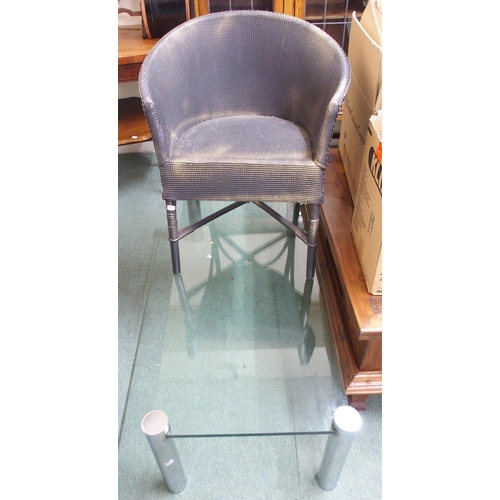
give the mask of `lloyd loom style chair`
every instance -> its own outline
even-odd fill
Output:
[[[139,88],[145,114],[151,131],[160,170],[167,216],[174,275],[181,274],[179,240],[203,225],[247,202],[253,202],[289,229],[307,245],[307,279],[314,276],[320,205],[323,201],[323,190],[329,143],[337,117],[350,83],[350,67],[345,53],[329,35],[307,22],[287,15],[261,11],[227,11],[199,17],[186,22],[169,32],[156,44],[143,63],[139,78]],[[178,200],[197,200],[228,201],[234,202],[182,229],[178,228],[176,204]],[[290,221],[269,206],[269,202],[295,203],[294,219]],[[310,222],[306,232],[297,226],[300,204],[309,204]]]

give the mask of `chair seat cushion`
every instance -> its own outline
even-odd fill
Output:
[[[172,144],[170,158],[161,168],[165,199],[191,199],[249,201],[277,201],[317,203],[322,202],[322,184],[324,172],[313,160],[310,140],[306,132],[296,124],[276,117],[253,115],[241,115],[211,119],[192,126]]]

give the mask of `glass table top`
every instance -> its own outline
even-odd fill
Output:
[[[305,279],[307,247],[303,242],[289,235],[284,227],[255,205],[246,204],[199,229],[180,241],[181,275],[173,276],[169,268],[170,293],[165,306],[165,322],[162,329],[163,343],[155,394],[155,407],[168,415],[172,433],[177,437],[319,433],[331,433],[334,410],[346,402],[334,353],[321,305],[317,281]],[[193,213],[204,216],[221,207],[223,203],[203,202],[196,205],[178,202],[179,227],[189,224],[189,214]],[[272,204],[273,208],[291,219],[289,204]]]
[[[120,436],[123,423],[132,419],[139,430],[142,417],[151,410],[163,410],[168,416],[173,435],[180,437],[301,434],[331,434],[334,409],[347,403],[337,359],[320,301],[320,292],[317,280],[305,280],[307,246],[255,204],[245,204],[202,227],[180,241],[181,274],[173,277],[165,212],[157,166],[141,163],[135,158],[120,170],[119,187],[119,406]],[[226,205],[221,202],[177,203],[180,229]],[[294,204],[270,203],[271,207],[291,221]]]

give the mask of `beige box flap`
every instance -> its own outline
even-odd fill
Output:
[[[372,39],[382,48],[382,0],[370,0],[364,10],[361,19],[361,25]]]
[[[352,21],[348,55],[352,73],[356,79],[366,99],[372,105],[372,114],[376,114],[379,109],[382,109],[382,47],[369,35],[367,31],[357,19],[354,12]]]

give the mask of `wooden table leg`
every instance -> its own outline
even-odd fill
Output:
[[[352,395],[348,395],[348,399],[349,405],[359,411],[366,411],[367,406],[366,404],[366,400],[369,395],[365,394],[361,395],[356,394]]]

